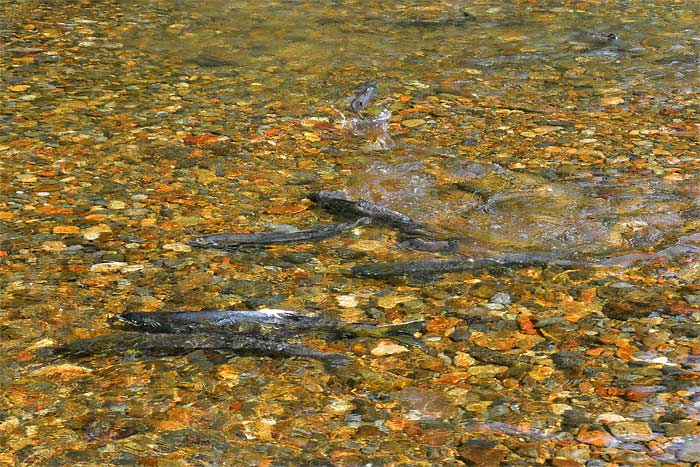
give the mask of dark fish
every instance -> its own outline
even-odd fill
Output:
[[[584,40],[594,44],[605,44],[616,41],[618,40],[618,36],[614,33],[602,33],[588,32],[579,37],[581,37],[583,41]]]
[[[370,102],[374,100],[378,91],[378,88],[375,82],[370,81],[361,84],[355,91],[357,93],[351,103],[352,110],[359,114],[362,111],[367,109]]]
[[[438,240],[420,237],[416,237],[414,238],[410,238],[400,242],[397,246],[402,248],[415,249],[413,250],[442,253],[455,253],[458,249],[458,239],[442,240]]]
[[[570,267],[588,267],[600,264],[591,262],[559,259],[542,254],[507,255],[476,259],[464,258],[456,258],[444,260],[421,260],[365,264],[352,267],[349,272],[351,276],[356,276],[383,279],[397,277],[436,278],[446,273],[462,272],[494,268],[521,267],[551,264]]]
[[[428,226],[414,220],[408,216],[384,206],[378,205],[362,199],[354,200],[349,200],[346,193],[339,191],[325,190],[321,190],[310,194],[306,197],[315,202],[322,208],[346,216],[361,216],[368,217],[377,222],[389,225],[404,233],[414,235],[429,235],[433,230]]]
[[[424,322],[417,321],[381,326],[363,323],[355,323],[319,317],[310,317],[291,311],[272,309],[264,309],[255,311],[234,311],[230,310],[187,312],[129,312],[118,315],[114,318],[141,331],[155,333],[187,334],[198,333],[233,335],[254,335],[260,337],[281,338],[306,334],[322,334],[338,336],[369,336],[381,338],[388,337],[414,345],[419,345],[413,334],[423,329]]]
[[[353,229],[361,225],[365,225],[370,223],[371,219],[363,217],[352,222],[337,224],[332,224],[312,229],[293,232],[271,232],[244,234],[224,233],[191,238],[188,243],[192,246],[223,249],[234,249],[244,247],[252,247],[319,241]]]
[[[202,67],[213,67],[234,66],[238,64],[234,61],[220,58],[204,54],[201,54],[194,57],[189,58],[188,61]]]
[[[257,338],[245,335],[217,334],[190,334],[186,335],[161,333],[122,332],[92,338],[78,339],[64,344],[55,349],[55,353],[76,357],[76,356],[106,354],[120,354],[130,352],[138,352],[152,356],[174,355],[192,352],[196,350],[216,350],[238,354],[267,356],[300,357],[313,358],[332,365],[340,365],[348,363],[349,359],[342,354],[321,352],[302,346],[290,344],[280,341]]]
[[[436,28],[455,27],[460,27],[470,23],[476,20],[476,17],[463,10],[462,14],[457,16],[432,19],[419,19],[397,20],[392,22],[391,25],[402,27],[412,27],[428,29]]]

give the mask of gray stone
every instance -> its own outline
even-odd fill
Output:
[[[700,436],[696,435],[697,436],[692,436],[686,439],[677,453],[676,456],[680,461],[692,463],[700,462]]]

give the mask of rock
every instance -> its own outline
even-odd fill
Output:
[[[454,366],[466,368],[472,366],[476,363],[476,360],[468,354],[463,352],[456,352],[456,353],[453,359]]]
[[[543,381],[550,377],[555,371],[555,369],[551,367],[543,365],[537,365],[527,374],[536,381]]]
[[[503,373],[509,369],[505,366],[491,365],[480,365],[471,367],[467,371],[468,375],[475,376],[481,378],[492,378],[497,376]]]
[[[385,295],[378,298],[377,303],[379,307],[386,309],[390,309],[395,307],[399,304],[412,300],[415,297],[411,296],[402,296],[396,295],[390,294],[392,295]]]
[[[555,467],[581,467],[583,464],[574,460],[569,459],[561,457],[556,457],[552,459],[552,463],[551,465]]]
[[[606,447],[611,445],[613,439],[609,432],[602,429],[597,429],[589,427],[582,427],[579,431],[577,437],[578,441],[586,444],[598,447]]]
[[[120,200],[113,200],[109,202],[107,207],[110,209],[117,210],[121,210],[126,208],[126,203]]]
[[[587,359],[583,353],[570,351],[560,351],[550,356],[557,369],[562,370],[576,370],[582,367],[586,363]]]
[[[411,413],[408,418],[424,420],[443,420],[451,417],[455,409],[451,402],[441,391],[424,389],[412,387],[408,387],[398,392],[396,398],[400,402],[400,406]]]
[[[425,124],[425,120],[421,119],[406,119],[401,122],[403,126],[409,128],[413,128],[421,126]]]
[[[509,294],[504,292],[499,292],[495,294],[489,299],[489,303],[494,303],[498,304],[507,305],[511,303],[511,298]]]
[[[687,439],[683,441],[683,443],[681,447],[676,454],[677,459],[684,462],[693,463],[700,463],[700,436],[692,436]]]
[[[589,459],[591,458],[591,450],[588,446],[577,444],[573,444],[569,446],[565,446],[561,449],[557,450],[556,457],[563,458],[567,460],[577,462],[583,464]]]
[[[105,224],[101,224],[95,226],[89,227],[83,230],[82,233],[83,237],[88,240],[95,240],[100,237],[101,233],[108,233],[112,232],[111,228]]]
[[[52,229],[52,233],[57,235],[64,234],[79,234],[80,232],[80,228],[76,226],[70,225],[57,225]]]
[[[192,248],[187,244],[179,242],[174,243],[164,244],[162,248],[165,250],[168,250],[178,252],[188,252],[192,251]]]
[[[686,301],[688,303],[691,305],[696,306],[700,306],[700,294],[686,294],[682,296]]]
[[[382,341],[370,352],[375,356],[381,356],[392,355],[407,352],[410,350],[405,347],[388,341]]]
[[[341,295],[335,298],[339,306],[345,308],[353,308],[358,306],[358,301],[356,296],[352,295]]]
[[[469,440],[464,446],[460,447],[458,451],[460,456],[470,464],[483,467],[499,467],[506,456],[506,449],[495,447],[495,444],[488,441],[476,440]]]
[[[643,422],[618,422],[620,423],[615,423],[609,426],[611,433],[615,436],[625,441],[648,441],[654,438],[654,434],[647,423]]]
[[[90,267],[91,272],[105,273],[109,273],[118,272],[125,273],[137,271],[142,270],[145,266],[136,264],[130,265],[124,262],[118,262],[108,262],[95,264]]]
[[[615,423],[624,422],[629,420],[621,415],[614,413],[609,412],[603,413],[598,415],[595,420],[598,423],[609,425]]]
[[[41,249],[44,251],[50,251],[54,252],[59,251],[63,251],[67,249],[67,247],[64,242],[58,241],[47,241],[43,243],[42,242]]]

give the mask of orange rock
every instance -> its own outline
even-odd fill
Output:
[[[588,304],[590,304],[594,302],[596,298],[597,293],[597,289],[595,288],[588,288],[590,289],[585,289],[580,291],[579,295],[582,302]]]
[[[531,321],[529,316],[521,315],[517,319],[518,324],[522,333],[531,335],[536,333],[535,327],[533,322]]]
[[[434,384],[456,385],[467,381],[470,377],[469,373],[465,372],[452,372],[454,373],[449,373],[441,375],[438,379],[434,380]]]
[[[18,352],[17,356],[17,360],[20,362],[27,362],[32,360],[34,355],[32,352],[25,350]]]
[[[157,467],[160,461],[160,459],[155,457],[142,457],[137,460],[137,465],[147,467]]]
[[[445,318],[440,317],[429,320],[426,324],[426,331],[429,333],[433,333],[437,334],[444,335],[458,324],[461,320],[457,318],[453,317]]]
[[[601,386],[596,389],[596,393],[601,396],[611,396],[616,397],[621,396],[625,394],[625,390],[623,389],[611,386]]]
[[[492,448],[476,445],[468,445],[460,448],[459,451],[459,455],[470,464],[485,467],[496,467],[500,466],[507,453],[506,449]]]
[[[410,420],[403,418],[395,417],[391,418],[384,422],[384,425],[388,428],[393,431],[400,431],[410,436],[415,436],[421,434],[422,430],[418,422],[414,420]]]
[[[212,134],[202,134],[200,135],[195,135],[184,137],[183,140],[184,143],[190,145],[206,145],[215,143],[220,140],[219,136]]]
[[[604,447],[609,446],[612,441],[612,435],[606,431],[598,429],[588,429],[591,427],[583,426],[579,431],[577,436],[577,440],[583,443],[598,447]]]
[[[440,429],[430,429],[424,431],[418,437],[416,441],[421,444],[432,446],[441,446],[447,444],[451,440],[453,433],[452,431]]]
[[[638,390],[627,390],[624,394],[624,398],[631,401],[640,402],[648,398],[649,394]]]
[[[582,464],[576,461],[558,457],[552,459],[552,466],[557,467],[581,467]]]
[[[580,391],[585,394],[591,394],[593,393],[595,389],[593,385],[590,382],[584,381],[578,384],[578,386]]]
[[[93,370],[89,368],[71,364],[56,364],[43,367],[32,373],[35,375],[62,380],[85,376],[93,372]]]
[[[634,353],[638,351],[639,350],[635,347],[629,345],[626,345],[619,347],[616,353],[616,356],[626,361],[629,361],[632,357]]]
[[[80,232],[80,228],[76,226],[70,225],[56,225],[52,230],[53,234],[79,234]]]

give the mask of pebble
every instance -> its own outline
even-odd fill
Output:
[[[397,354],[407,352],[409,352],[409,349],[403,346],[387,341],[382,341],[370,352],[375,356],[384,356]]]
[[[594,420],[598,423],[604,424],[608,425],[614,423],[625,422],[629,420],[622,415],[610,412],[605,412],[607,413],[602,413],[598,415]]]
[[[404,120],[400,123],[405,127],[410,128],[415,128],[423,125],[426,123],[425,120],[421,119],[406,119],[408,120]]]
[[[412,300],[415,297],[409,296],[401,296],[391,294],[393,295],[387,295],[379,297],[377,301],[378,306],[385,309],[390,309],[395,307],[399,304]]]
[[[58,241],[47,241],[42,244],[41,249],[45,251],[63,251],[67,249],[67,247],[64,242]]]
[[[466,371],[469,375],[478,377],[483,378],[489,378],[494,377],[503,373],[509,369],[505,366],[491,365],[480,365],[471,367]]]
[[[591,455],[590,449],[588,445],[573,444],[573,445],[566,446],[560,449],[556,452],[556,456],[570,461],[574,461],[582,463],[589,459]]]
[[[511,303],[511,297],[508,293],[502,292],[498,292],[491,297],[489,301],[490,303],[494,303],[498,304],[507,305]]]
[[[473,366],[477,361],[467,353],[463,352],[456,352],[456,353],[453,359],[453,362],[455,366],[464,368]]]
[[[537,365],[527,374],[536,381],[543,381],[550,377],[555,371],[555,369],[549,366],[543,365]]]
[[[624,441],[648,441],[654,438],[654,434],[650,428],[648,423],[630,421],[632,422],[620,422],[609,425],[610,433]]]
[[[606,431],[602,429],[592,429],[588,427],[582,427],[577,436],[578,441],[586,444],[598,447],[606,447],[612,445],[613,438],[611,434]]]
[[[126,203],[120,200],[113,200],[109,202],[107,207],[110,209],[117,210],[121,210],[126,208]]]
[[[685,440],[684,440],[681,447],[676,454],[677,459],[684,462],[695,463],[700,462],[700,436],[692,436]]]
[[[481,440],[470,440],[470,443],[460,448],[459,453],[462,458],[468,461],[472,465],[476,465],[484,467],[496,467],[500,466],[507,453],[507,450],[502,448],[496,448],[495,445],[485,445],[479,442]]]
[[[682,297],[691,305],[696,306],[700,306],[700,294],[686,294]]]
[[[358,306],[357,296],[352,295],[343,295],[336,297],[339,306],[345,308],[354,308]]]
[[[20,174],[16,176],[17,180],[22,183],[32,183],[36,182],[38,179],[37,175],[31,174]]]
[[[80,232],[80,228],[76,226],[68,225],[60,225],[53,227],[52,232],[52,233],[57,235],[60,234],[79,234]]]
[[[143,269],[145,265],[136,264],[130,265],[124,262],[107,262],[95,264],[90,267],[90,272],[107,273],[118,272],[125,273],[138,271]]]
[[[89,227],[83,230],[82,233],[83,237],[88,240],[95,240],[100,237],[104,233],[108,233],[112,232],[111,228],[107,225],[101,223],[100,225]]]
[[[192,248],[187,244],[179,242],[174,243],[164,244],[162,248],[166,250],[177,252],[191,252]]]

